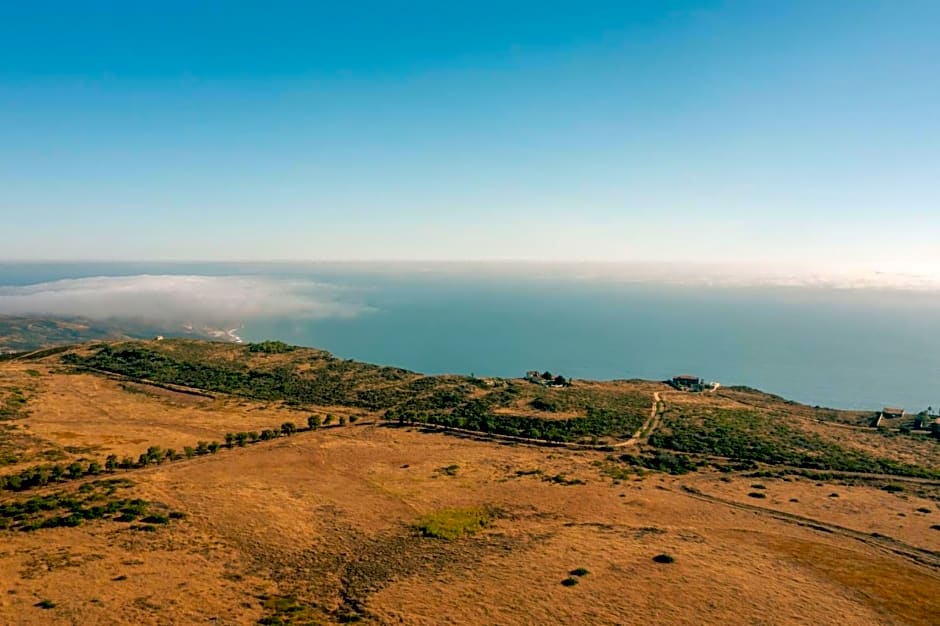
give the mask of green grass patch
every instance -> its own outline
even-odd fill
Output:
[[[414,527],[422,536],[448,540],[456,540],[466,535],[478,532],[489,526],[493,519],[493,514],[489,509],[480,507],[474,508],[451,508],[439,510],[421,517],[415,522]]]

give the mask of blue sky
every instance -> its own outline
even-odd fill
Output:
[[[940,268],[940,3],[931,0],[794,2],[371,2],[46,2],[0,3],[0,259],[510,259],[714,262]]]

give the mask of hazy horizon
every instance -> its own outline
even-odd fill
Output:
[[[937,324],[940,319],[940,288],[914,284],[902,289],[854,279],[837,283],[778,277],[777,283],[706,279],[688,271],[664,277],[663,268],[646,266],[628,275],[599,272],[596,265],[531,264],[507,266],[488,264],[230,264],[0,264],[0,316],[89,319],[116,328],[147,329],[143,336],[231,331],[249,343],[273,338],[328,350],[338,356],[425,372],[515,376],[535,366],[581,378],[663,378],[685,370],[729,384],[746,384],[812,404],[875,408],[880,404],[922,408],[936,403],[933,382],[940,371]]]

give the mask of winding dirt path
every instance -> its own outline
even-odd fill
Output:
[[[653,393],[653,402],[650,411],[650,415],[640,428],[627,440],[613,445],[610,447],[619,448],[637,445],[641,443],[645,443],[649,437],[661,423],[662,415],[664,412],[663,402],[658,391]]]

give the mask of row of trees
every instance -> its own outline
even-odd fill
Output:
[[[148,466],[213,454],[223,448],[243,447],[248,444],[271,440],[279,437],[292,435],[300,430],[294,422],[285,422],[277,429],[266,429],[259,432],[251,431],[226,434],[224,444],[217,441],[200,441],[194,446],[186,446],[180,451],[173,448],[162,448],[158,446],[151,446],[135,459],[129,456],[121,458],[113,454],[109,455],[103,464],[95,460],[87,462],[77,461],[67,464],[49,464],[30,467],[16,473],[0,477],[0,490],[22,491],[85,477],[143,468]],[[311,415],[307,421],[307,430],[314,430],[323,425],[331,425],[335,419],[331,413],[322,419],[316,415]],[[346,416],[340,416],[337,422],[339,426],[345,426],[348,422]],[[356,416],[351,416],[348,421],[353,422],[357,421]]]

